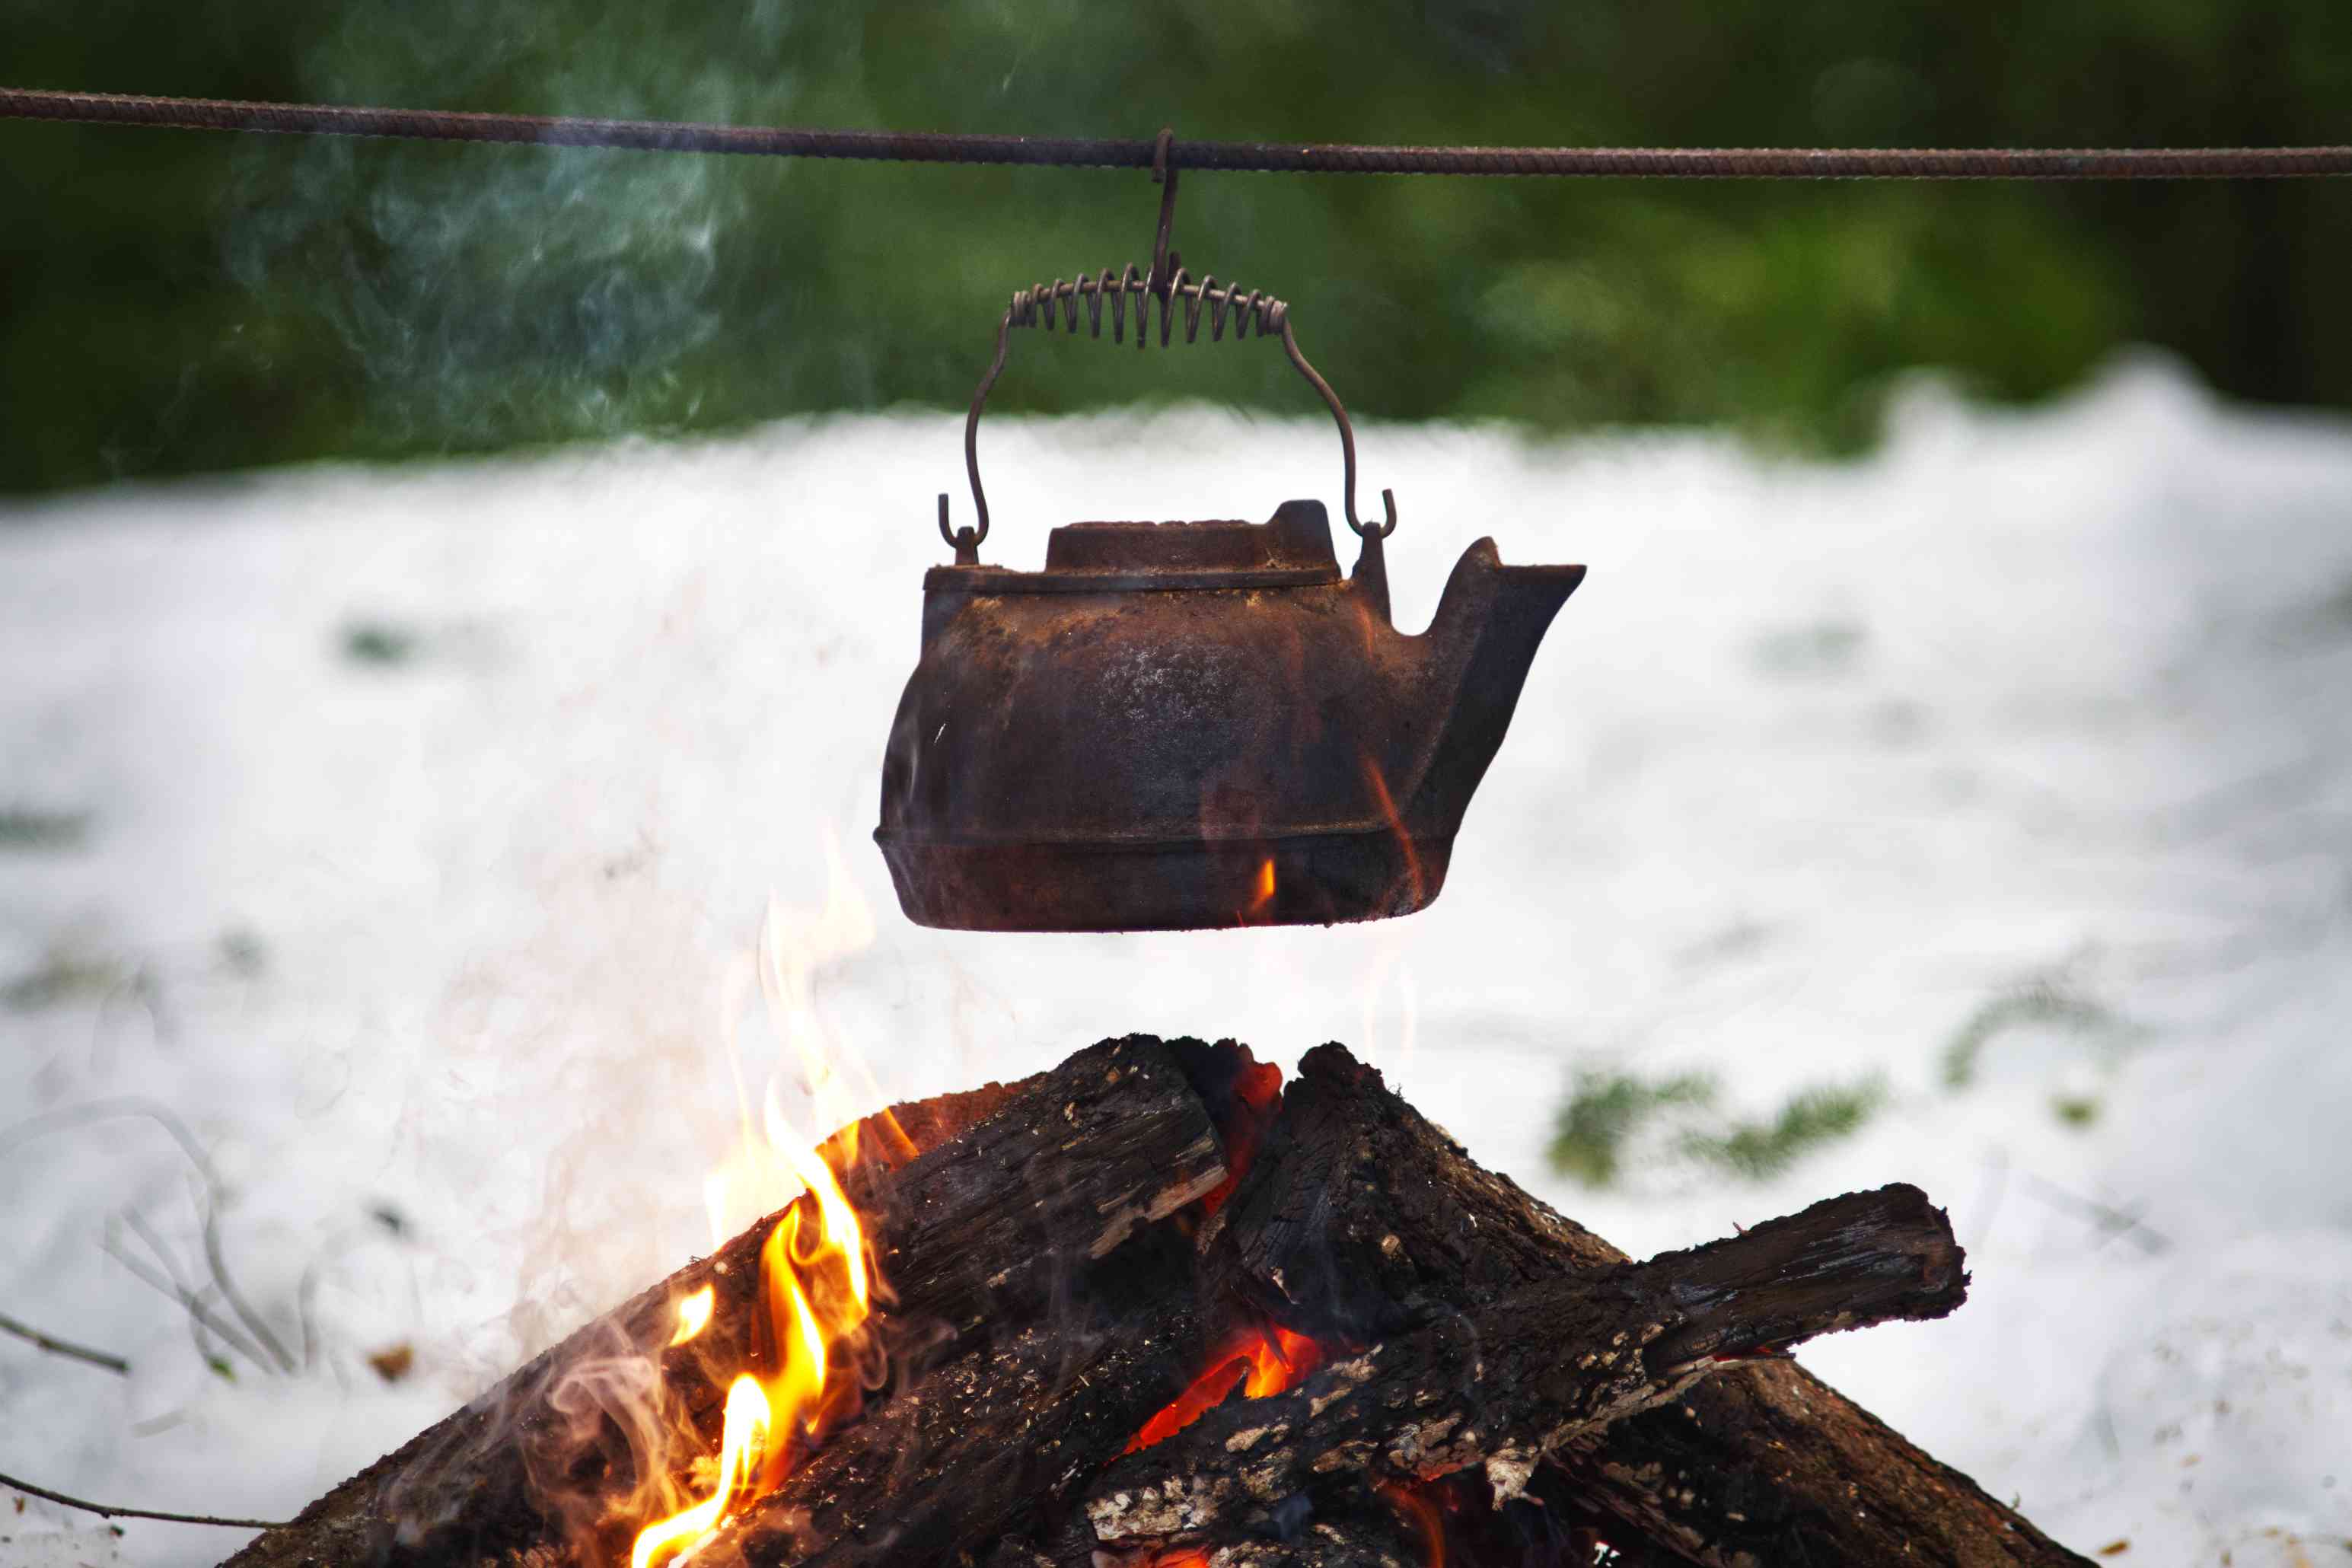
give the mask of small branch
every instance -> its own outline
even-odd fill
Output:
[[[219,1239],[219,1205],[217,1190],[207,1187],[204,1202],[203,1247],[216,1286],[236,1317],[276,1360],[280,1373],[292,1373],[299,1363],[236,1287],[226,1265]]]
[[[169,1278],[124,1250],[109,1236],[101,1240],[101,1249],[143,1282],[181,1304],[194,1321],[224,1341],[265,1372],[271,1370],[271,1364],[258,1348],[250,1344],[236,1330],[211,1313],[200,1298],[173,1278]]]
[[[171,1522],[247,1529],[278,1529],[283,1521],[198,1515],[100,1504],[47,1489],[0,1472],[0,1485],[22,1493],[107,1518],[136,1518]]]
[[[2048,1205],[2095,1221],[2101,1233],[2103,1241],[2120,1234],[2130,1234],[2146,1253],[2153,1255],[2167,1251],[2172,1244],[2169,1237],[2145,1224],[2137,1214],[2075,1194],[2030,1172],[2024,1173],[2031,1192]]]
[[[201,1215],[204,1255],[218,1291],[251,1337],[224,1335],[264,1369],[288,1374],[298,1369],[297,1360],[240,1290],[227,1267],[219,1235],[219,1216],[225,1191],[216,1168],[188,1126],[168,1106],[134,1095],[101,1100],[38,1114],[0,1131],[0,1153],[53,1132],[121,1118],[147,1119],[162,1128],[181,1151],[198,1177],[194,1200]],[[130,1221],[172,1277],[172,1293],[187,1304],[193,1294],[180,1279],[180,1273],[152,1232],[133,1214]]]
[[[143,1097],[129,1096],[110,1098],[37,1113],[0,1131],[0,1154],[47,1134],[104,1121],[123,1118],[146,1119],[161,1126],[201,1174],[208,1187],[218,1189],[218,1177],[207,1155],[184,1122],[165,1106]]]
[[[0,1331],[26,1340],[42,1351],[78,1360],[124,1376],[130,1373],[130,1364],[124,1358],[53,1337],[0,1313]]]

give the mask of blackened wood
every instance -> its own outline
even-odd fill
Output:
[[[1335,1044],[1309,1051],[1288,1085],[1258,1158],[1202,1237],[1204,1257],[1261,1312],[1309,1335],[1369,1343],[1446,1312],[1490,1303],[1570,1266],[1611,1266],[1627,1261],[1623,1254],[1468,1158],[1459,1144],[1385,1087],[1379,1074]]]
[[[1280,1524],[1279,1510],[1301,1494],[1437,1480],[1473,1465],[1485,1468],[1500,1500],[1523,1489],[1528,1471],[1560,1444],[1671,1397],[1725,1359],[1774,1349],[1832,1329],[1945,1315],[1965,1298],[1966,1274],[1946,1217],[1915,1188],[1897,1185],[1829,1200],[1733,1237],[1638,1264],[1564,1273],[1331,1363],[1284,1395],[1226,1401],[1169,1439],[1114,1463],[1087,1487],[1085,1515],[1096,1545],[1129,1550],[1156,1542],[1213,1543],[1263,1536]]]
[[[1451,1311],[1476,1308],[1565,1268],[1606,1268],[1625,1260],[1610,1244],[1469,1159],[1458,1142],[1414,1110],[1339,1046],[1310,1051],[1286,1094],[1266,1149],[1202,1240],[1260,1309],[1304,1331],[1368,1339]],[[1622,1542],[1646,1536],[1709,1568],[1806,1563],[1817,1568],[1870,1568],[1891,1560],[1958,1568],[2082,1568],[2086,1560],[2051,1541],[2030,1522],[1797,1366],[1773,1362],[1725,1370],[1663,1407],[1622,1421],[1558,1456],[1585,1504],[1619,1523]]]
[[[853,1564],[952,1564],[1012,1533],[1028,1531],[1181,1389],[1195,1369],[1201,1349],[1192,1291],[1193,1260],[1186,1238],[1164,1226],[1070,1280],[1067,1300],[1052,1316],[999,1330],[826,1441],[771,1493],[696,1553],[696,1568],[847,1568]]]
[[[715,1449],[725,1388],[737,1373],[772,1366],[760,1284],[760,1250],[779,1215],[772,1216],[569,1337],[495,1388],[237,1552],[229,1568],[306,1568],[312,1564],[416,1564],[627,1556],[628,1537],[646,1520],[614,1507],[645,1478],[676,1507],[690,1500],[677,1490],[693,1456]],[[1097,1045],[1007,1094],[992,1086],[950,1105],[898,1117],[899,1131],[961,1131],[889,1173],[889,1161],[913,1152],[875,1124],[858,1141],[874,1161],[844,1175],[862,1214],[879,1217],[878,1258],[897,1299],[885,1325],[894,1339],[951,1347],[978,1322],[1008,1331],[1053,1305],[1058,1279],[1220,1183],[1225,1171],[1207,1115],[1160,1042],[1138,1037]],[[717,1293],[710,1328],[688,1344],[669,1349],[677,1301],[708,1285]],[[658,1420],[618,1418],[606,1392],[622,1384],[658,1392]],[[986,1120],[962,1127],[969,1113],[994,1105]]]
[[[1367,1506],[1305,1521],[1285,1537],[1221,1542],[1210,1546],[1170,1550],[1148,1547],[1130,1552],[1087,1548],[1073,1558],[1066,1548],[1059,1554],[1023,1547],[988,1568],[1427,1568],[1454,1559],[1433,1555],[1427,1540],[1414,1523],[1367,1500]],[[1593,1557],[1589,1552],[1574,1568],[1590,1568]]]
[[[1132,1035],[1078,1052],[1013,1103],[885,1182],[859,1178],[847,1185],[861,1213],[884,1216],[880,1271],[898,1299],[894,1318],[946,1326],[956,1334],[1015,1326],[1053,1302],[1075,1268],[1105,1257],[1143,1227],[1170,1216],[1220,1184],[1226,1173],[1221,1145],[1201,1101],[1161,1040]]]
[[[1780,1363],[1707,1379],[1680,1399],[1633,1417],[1571,1456],[1567,1468],[1583,1494],[1635,1532],[1709,1568],[1770,1568],[1780,1563],[1927,1565],[1931,1568],[2083,1568],[2089,1561],[2051,1541],[2021,1517],[1796,1366]]]
[[[1526,1493],[1496,1507],[1488,1480],[1476,1471],[1414,1487],[1392,1487],[1333,1500],[1319,1511],[1309,1505],[1294,1510],[1286,1534],[1172,1550],[1156,1546],[1127,1552],[1081,1547],[1058,1558],[1027,1540],[1008,1540],[985,1560],[985,1568],[1593,1568],[1604,1542],[1595,1521],[1564,1488],[1558,1470],[1546,1466],[1534,1472]],[[1682,1560],[1636,1542],[1611,1550],[1609,1568],[1667,1568]]]

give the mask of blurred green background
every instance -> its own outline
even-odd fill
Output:
[[[940,168],[252,137],[0,122],[0,489],[16,492],[333,456],[394,458],[640,431],[720,428],[794,411],[964,404],[1010,289],[1147,257],[1156,193],[1142,173]],[[1518,1],[1288,0],[1127,7],[1066,0],[645,5],[605,0],[422,0],[402,5],[0,0],[0,80],[51,88],[858,127],[1119,135],[1509,143],[2211,145],[2352,142],[2352,6],[2342,0],[2192,0],[1890,6],[1855,0],[1574,5]],[[1769,441],[1843,451],[1868,442],[1889,381],[1909,366],[1945,367],[1983,395],[2026,400],[2065,387],[2125,342],[2168,346],[2233,396],[2352,405],[2352,181],[2063,186],[1669,184],[1196,174],[1185,183],[1176,239],[1189,264],[1291,299],[1304,344],[1354,408],[1373,417],[1508,417],[1551,428],[1622,422],[1727,422]],[[1083,342],[1016,357],[1002,405],[1055,410],[1147,396],[1202,396],[1307,413],[1311,395],[1255,342],[1143,360]]]

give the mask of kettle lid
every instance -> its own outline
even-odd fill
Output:
[[[1339,581],[1328,515],[1320,501],[1296,500],[1284,503],[1269,521],[1259,524],[1233,519],[1190,521],[1082,521],[1057,527],[1049,533],[1045,573],[1086,578],[1097,586],[1154,585],[1163,587],[1318,584]]]

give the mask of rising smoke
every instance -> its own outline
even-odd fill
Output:
[[[433,445],[476,447],[679,426],[702,405],[705,378],[692,374],[698,354],[742,323],[718,288],[724,265],[751,268],[761,242],[742,223],[752,189],[784,175],[730,160],[530,147],[468,147],[341,140],[257,138],[241,151],[235,205],[223,222],[228,269],[247,288],[297,309],[341,341],[357,373],[363,451]],[[780,0],[759,0],[687,39],[637,8],[608,4],[555,11],[542,5],[431,0],[421,5],[347,8],[304,59],[306,94],[322,101],[710,121],[786,118],[796,96],[786,61],[802,52]]]

